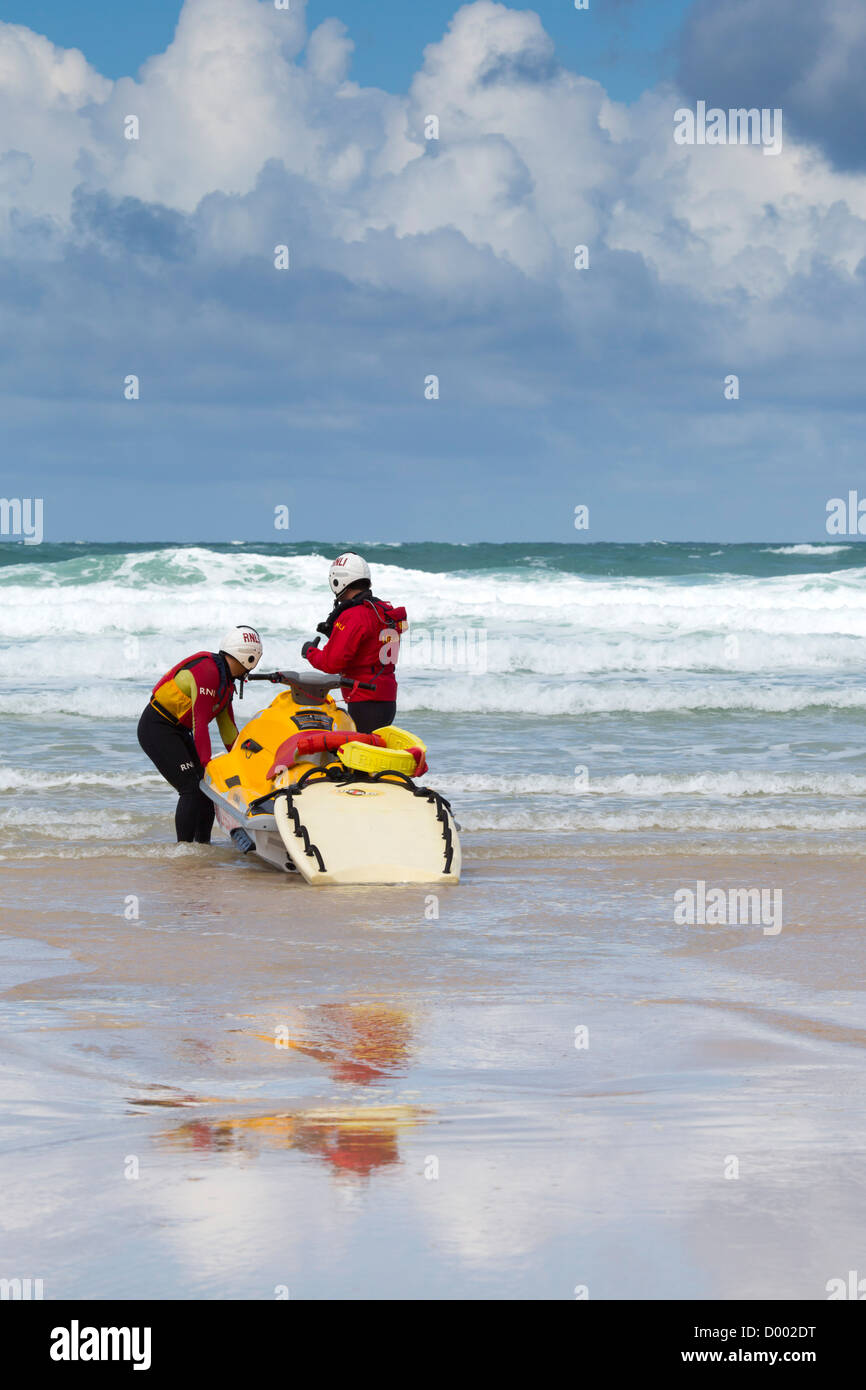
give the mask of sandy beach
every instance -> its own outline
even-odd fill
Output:
[[[663,856],[582,857],[513,861],[507,843],[487,838],[459,890],[440,894],[439,920],[425,920],[425,895],[416,889],[311,891],[221,849],[175,851],[158,862],[71,862],[39,871],[4,867],[3,1022],[4,1260],[44,1280],[45,1297],[268,1298],[282,1285],[296,1298],[615,1298],[821,1298],[828,1280],[856,1267],[865,1205],[856,1167],[864,1142],[861,1053],[865,1042],[859,860],[847,858],[750,859],[747,883],[773,882],[785,893],[783,929],[674,925],[672,896],[683,883],[741,884],[742,860]]]

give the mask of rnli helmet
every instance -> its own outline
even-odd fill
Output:
[[[230,629],[223,637],[220,643],[220,651],[235,658],[247,671],[252,671],[259,663],[263,650],[261,638],[255,628],[239,625]]]
[[[329,572],[329,585],[335,596],[339,596],[346,588],[362,580],[370,581],[370,570],[366,561],[359,554],[348,552],[339,556],[332,562]]]

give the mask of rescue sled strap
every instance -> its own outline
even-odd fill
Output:
[[[285,799],[288,811],[293,824],[295,837],[302,839],[305,852],[308,856],[315,858],[320,872],[325,873],[326,867],[321,853],[317,845],[310,840],[309,832],[300,819],[300,815],[294,800],[295,794],[306,781],[306,777],[298,785],[292,788],[283,789],[273,794],[274,803],[278,798]],[[317,768],[309,771],[318,771]]]

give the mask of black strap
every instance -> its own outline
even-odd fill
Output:
[[[185,728],[177,718],[173,715],[152,696],[150,706],[163,718],[174,727],[178,727]]]
[[[368,603],[372,605],[380,604],[386,602],[366,592],[349,599],[336,601],[329,615],[322,623],[318,624],[316,630],[329,639],[336,621],[343,613],[355,607]]]

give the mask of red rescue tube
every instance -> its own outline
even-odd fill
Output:
[[[426,773],[429,769],[424,752],[418,747],[412,746],[407,751],[413,755],[416,762],[416,767],[413,776],[420,776]]]
[[[276,753],[274,762],[267,774],[268,780],[272,780],[306,756],[335,751],[348,742],[356,742],[385,747],[385,742],[379,735],[350,732],[311,731],[294,734],[280,745]]]

